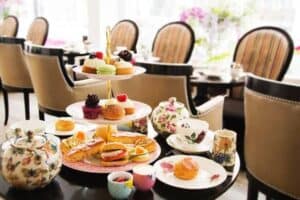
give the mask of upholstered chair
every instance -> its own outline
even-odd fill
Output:
[[[153,55],[160,58],[160,62],[173,63],[186,63],[188,62],[194,47],[195,37],[194,33],[191,27],[187,24],[183,22],[177,21],[176,22],[172,22],[165,25],[159,29],[157,33],[153,42],[152,51]]]
[[[300,142],[299,138],[300,122],[300,85],[294,85],[262,78],[255,76],[249,76],[246,84],[244,97],[245,103],[245,117],[246,121],[245,144],[245,157],[249,183],[248,186],[248,199],[257,199],[258,192],[262,192],[266,194],[268,199],[300,199],[300,189],[299,191],[300,179],[299,167],[300,159]]]
[[[44,45],[47,39],[49,28],[49,24],[46,18],[42,17],[36,17],[30,26],[28,31],[27,33],[26,40],[32,42],[32,44],[40,45]]]
[[[114,94],[123,93],[127,93],[131,99],[141,101],[149,105],[154,108],[162,101],[166,101],[170,97],[176,97],[178,101],[183,103],[188,109],[192,117],[202,119],[208,121],[212,130],[222,129],[222,123],[223,107],[224,97],[220,96],[198,107],[194,107],[191,96],[190,89],[189,78],[192,73],[193,69],[191,65],[183,64],[157,63],[148,63],[145,62],[136,64],[145,68],[146,68],[146,73],[142,75],[136,76],[131,79],[119,81],[113,81],[112,84]]]
[[[41,120],[44,120],[44,113],[57,116],[67,116],[65,110],[68,105],[78,101],[82,101],[85,100],[88,94],[97,94],[101,98],[106,98],[106,83],[101,81],[88,79],[74,82],[70,79],[63,64],[63,49],[45,48],[40,46],[28,45],[26,48],[25,56],[28,63],[28,68],[39,106],[39,115]]]
[[[0,74],[2,82],[2,87],[4,100],[5,110],[5,117],[4,124],[6,125],[8,121],[9,111],[9,107],[8,92],[21,92],[24,94],[25,110],[25,118],[28,119],[30,118],[29,95],[30,92],[33,92],[32,86],[26,63],[24,57],[23,49],[25,40],[18,38],[0,37]]]
[[[287,32],[277,27],[260,27],[249,31],[240,38],[236,46],[233,61],[242,64],[245,71],[254,74],[258,76],[281,81],[289,66],[293,53],[294,46],[291,38]],[[238,148],[241,154],[243,149],[244,121],[243,87],[236,87],[231,90],[229,97],[225,99],[224,108],[224,125],[226,128],[233,129],[238,133]]]
[[[134,21],[126,19],[127,20],[122,20],[117,23],[112,29],[111,34],[111,51],[115,51],[117,46],[121,46],[125,47],[129,50],[136,51],[136,46],[139,34],[139,30],[137,25]]]
[[[0,36],[5,37],[16,37],[17,33],[18,33],[18,29],[19,25],[18,18],[15,16],[9,15],[11,16],[6,17],[0,26]]]

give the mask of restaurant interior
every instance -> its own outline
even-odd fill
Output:
[[[297,135],[300,129],[300,28],[300,13],[296,11],[300,4],[298,0],[150,0],[70,0],[66,1],[18,0],[0,0],[0,200],[29,200],[49,199],[53,200],[136,199],[150,200],[169,199],[214,199],[223,200],[300,199],[300,173],[298,173],[300,161],[300,141]]]

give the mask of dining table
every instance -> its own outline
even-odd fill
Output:
[[[204,73],[200,71],[195,70],[193,74],[190,78],[190,84],[192,87],[196,87],[197,92],[195,97],[194,100],[196,104],[196,105],[200,105],[205,102],[209,99],[209,88],[212,89],[217,89],[226,90],[234,88],[232,87],[244,86],[245,82],[245,74],[244,74],[240,77],[236,79],[232,78],[230,74],[212,75],[207,75]]]
[[[62,167],[60,172],[50,184],[43,188],[30,191],[18,189],[13,187],[6,183],[2,176],[0,179],[0,197],[9,200],[49,200],[79,200],[83,199],[96,200],[100,199],[103,200],[108,200],[112,199],[107,188],[107,174],[99,174],[82,172],[63,166]],[[213,188],[197,189],[192,190],[188,189],[180,189],[161,182],[157,180],[152,190],[146,192],[136,191],[131,195],[129,199],[136,200],[150,200],[173,199],[183,199],[188,197],[189,200],[198,199],[215,199],[220,196],[230,188],[236,180],[240,170],[240,163],[239,156],[236,152],[236,160],[234,168],[227,172],[227,177],[225,181],[219,185]],[[166,138],[156,133],[148,133],[148,136],[151,137],[155,136],[156,141],[158,142],[162,150],[159,159],[167,156],[183,154],[173,149],[166,143]],[[208,158],[210,158],[210,152],[198,155]]]

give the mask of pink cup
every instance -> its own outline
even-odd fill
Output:
[[[155,179],[156,179],[154,167],[150,165],[139,165],[133,168],[133,181],[135,186],[137,190],[146,191],[151,190],[155,183]]]

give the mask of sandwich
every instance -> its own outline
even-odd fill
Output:
[[[128,157],[128,151],[125,145],[121,143],[117,142],[110,142],[112,143],[107,143],[104,145],[103,146],[102,151],[100,157],[100,163],[101,165],[106,167],[117,166],[121,166],[126,164],[129,162]]]

